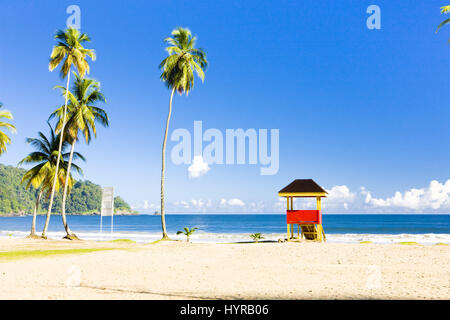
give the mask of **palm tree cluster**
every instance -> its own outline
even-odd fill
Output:
[[[76,234],[71,231],[68,225],[66,217],[66,205],[67,197],[73,184],[72,171],[82,174],[81,168],[72,161],[77,160],[85,160],[82,155],[74,151],[77,141],[84,140],[87,144],[97,135],[96,124],[107,127],[109,122],[107,113],[97,105],[107,101],[100,89],[100,84],[97,80],[86,77],[90,70],[88,58],[94,61],[96,57],[94,50],[85,48],[85,43],[90,41],[90,37],[85,33],[80,33],[77,29],[69,27],[65,30],[58,30],[55,35],[56,44],[50,54],[49,70],[53,71],[60,66],[60,74],[62,79],[66,79],[66,85],[53,87],[60,90],[65,102],[51,113],[49,120],[56,119],[56,124],[54,129],[49,122],[50,133],[48,137],[39,131],[38,138],[30,138],[26,140],[35,150],[22,160],[18,165],[29,164],[35,165],[24,174],[22,181],[29,188],[34,187],[37,191],[36,202],[33,216],[30,237],[36,237],[36,216],[42,196],[48,199],[48,209],[41,237],[46,238],[55,195],[62,188],[62,202],[61,215],[67,239],[77,239]],[[168,37],[163,41],[168,44],[166,51],[168,56],[158,65],[162,72],[160,78],[171,91],[168,112],[162,149],[161,188],[161,219],[163,239],[168,239],[165,221],[164,192],[165,154],[174,93],[184,94],[188,95],[194,86],[194,73],[204,82],[205,74],[204,72],[208,64],[205,52],[201,49],[195,47],[197,38],[188,29],[179,27],[172,31],[172,37]],[[14,132],[15,127],[7,122],[1,122],[2,118],[12,119],[12,115],[7,111],[0,111],[0,125]],[[5,144],[10,143],[9,137],[0,130],[0,155],[5,149]],[[187,237],[197,229],[196,228],[185,230]],[[75,79],[71,89],[70,82],[72,73]],[[69,147],[70,151],[66,152]]]
[[[48,123],[50,130],[49,137],[45,136],[42,132],[38,132],[38,138],[29,138],[26,140],[36,151],[32,152],[26,157],[19,162],[19,165],[26,164],[34,164],[34,166],[25,173],[22,179],[22,183],[26,183],[26,188],[34,187],[38,192],[34,209],[31,229],[30,238],[39,238],[36,234],[36,216],[43,193],[48,199],[52,189],[52,181],[56,174],[56,164],[59,152],[59,148],[60,134],[56,134],[50,123]],[[69,143],[65,140],[62,146],[59,170],[58,169],[56,189],[58,191],[61,185],[73,186],[73,179],[71,175],[67,175],[68,167],[67,165],[70,154],[66,152]],[[72,156],[76,159],[80,158],[84,162],[84,158],[80,153],[76,153]],[[78,173],[82,174],[81,168],[75,164],[71,165]],[[44,228],[48,229],[48,220]],[[70,177],[70,181],[66,181],[66,177]]]
[[[60,74],[62,79],[67,79],[66,86],[55,86],[54,88],[60,90],[65,102],[50,114],[49,120],[56,119],[56,124],[54,130],[49,122],[50,133],[48,139],[42,132],[38,133],[39,138],[28,138],[27,141],[35,150],[22,160],[18,164],[35,164],[23,176],[22,183],[26,183],[27,189],[32,187],[38,190],[33,216],[30,237],[36,237],[36,215],[41,198],[44,194],[49,202],[46,218],[41,237],[46,239],[55,193],[63,188],[61,215],[66,234],[65,238],[72,240],[78,238],[69,228],[66,217],[66,200],[74,181],[72,174],[73,170],[82,175],[82,169],[72,161],[79,159],[85,160],[83,156],[75,151],[75,146],[81,137],[87,144],[97,135],[96,124],[99,123],[103,126],[108,126],[109,122],[107,113],[97,105],[100,103],[106,103],[106,99],[100,89],[100,84],[97,80],[86,77],[90,70],[87,58],[89,57],[93,62],[96,58],[94,50],[83,48],[84,43],[90,41],[89,36],[70,26],[67,30],[58,30],[55,35],[57,42],[51,53],[49,67],[50,72],[61,65]],[[70,90],[70,74],[73,73],[75,80]],[[66,152],[69,147],[70,151]]]

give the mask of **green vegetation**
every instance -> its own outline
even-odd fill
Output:
[[[120,248],[82,248],[80,249],[68,249],[46,250],[20,250],[16,251],[0,252],[0,262],[8,261],[26,258],[37,258],[49,256],[54,255],[68,254],[89,253],[98,251],[113,250]]]
[[[109,125],[107,113],[102,109],[95,106],[98,102],[106,102],[105,98],[100,91],[100,83],[93,79],[83,78],[74,73],[75,81],[73,85],[72,92],[68,91],[64,87],[58,86],[62,91],[63,95],[68,96],[69,100],[68,110],[64,107],[60,107],[51,114],[50,118],[58,117],[56,131],[61,132],[64,127],[64,122],[67,121],[65,125],[67,140],[71,142],[71,149],[67,165],[69,173],[71,167],[74,154],[75,145],[78,140],[78,136],[81,131],[87,145],[91,141],[91,137],[97,133],[95,123],[100,122],[104,127]],[[64,185],[62,204],[62,218],[67,238],[76,238],[76,236],[70,229],[67,223],[66,216],[66,202],[69,184],[69,176],[66,176],[66,181]],[[67,118],[65,116],[67,110]]]
[[[79,76],[84,77],[90,70],[89,65],[86,59],[89,57],[94,61],[96,57],[93,50],[84,48],[82,44],[91,40],[86,33],[81,34],[77,29],[70,27],[65,30],[58,30],[54,37],[57,42],[51,53],[49,65],[49,70],[52,71],[58,67],[62,61],[60,74],[63,79],[67,77],[67,81],[64,94],[65,98],[64,110],[62,114],[62,124],[60,128],[60,139],[55,172],[59,172],[60,159],[62,151],[62,146],[64,139],[65,127],[67,120],[67,113],[68,95],[69,89],[71,68],[73,67],[78,70]],[[47,213],[47,220],[49,219],[52,209],[57,181],[57,174],[54,176]],[[67,232],[67,239],[76,239],[75,235],[71,236],[70,230],[68,228],[65,218],[65,212],[64,210],[62,215],[64,226]],[[42,235],[44,238],[46,235],[48,221],[46,221]],[[66,187],[63,196],[63,202],[65,207],[66,191]],[[71,152],[73,154],[73,146]],[[70,173],[70,166],[68,170]]]
[[[24,184],[21,184],[22,178],[27,171],[24,169],[0,164],[0,215],[11,214],[27,214],[32,213],[38,193],[38,191],[31,185],[28,190]],[[100,212],[102,190],[100,186],[89,181],[75,181],[67,200],[67,214],[92,214]],[[120,197],[115,197],[114,202],[115,212],[121,213],[135,213],[125,201]],[[62,193],[58,192],[55,197],[54,205],[52,209],[52,214],[61,213]],[[43,199],[41,207],[37,212],[39,214],[45,213],[48,208],[48,199]]]
[[[450,24],[450,18],[449,18],[441,22],[437,28],[436,33],[444,26],[448,24]],[[441,7],[441,14],[446,14],[450,12],[450,5],[445,6]],[[450,38],[449,41],[450,43]]]
[[[132,210],[129,204],[124,201],[120,196],[118,196],[114,198],[114,208],[116,213],[136,213],[136,211]]]
[[[253,240],[253,241],[257,243],[261,240],[264,239],[263,235],[260,233],[253,233],[255,234],[251,234],[250,236]]]
[[[360,244],[371,244],[374,242],[370,241],[361,241]]]
[[[193,234],[198,228],[195,227],[190,229],[187,226],[186,228],[185,226],[184,231],[179,231],[176,233],[177,235],[182,234],[186,235],[187,238],[186,241],[189,242],[189,236]]]
[[[50,129],[50,138],[47,138],[42,132],[38,132],[39,138],[28,138],[26,141],[37,150],[32,152],[18,163],[20,164],[34,164],[34,166],[25,173],[20,184],[26,183],[27,190],[32,186],[39,190],[34,208],[30,237],[36,237],[36,215],[40,204],[40,200],[44,191],[47,196],[50,194],[52,185],[51,182],[54,178],[60,138],[58,134],[57,136],[49,122],[48,124]],[[63,154],[60,160],[56,189],[58,191],[61,184],[66,183],[72,187],[74,182],[72,176],[67,174],[67,168],[66,164],[69,156],[70,155],[64,152],[68,145],[67,141],[63,141],[62,150]],[[43,229],[47,231],[49,220],[48,215]],[[76,152],[75,157],[84,160],[84,156]],[[82,173],[81,168],[74,164],[73,168]]]
[[[437,243],[434,245],[444,246],[448,246],[448,244],[444,243]]]
[[[166,145],[170,119],[172,111],[172,99],[176,90],[180,95],[184,93],[187,95],[194,85],[194,70],[203,82],[205,76],[204,71],[207,66],[207,61],[205,52],[201,49],[195,47],[197,37],[193,37],[190,30],[181,27],[172,31],[173,38],[169,37],[164,40],[169,46],[165,48],[169,56],[160,63],[159,67],[162,71],[160,78],[171,91],[169,103],[169,110],[167,118],[162,151],[161,191],[161,213],[162,233],[163,239],[168,239],[165,221],[164,194],[165,158]]]
[[[157,240],[156,240],[152,242],[148,243],[149,244],[156,244],[163,241],[175,241],[168,238],[164,239],[165,238]]]
[[[415,242],[400,242],[397,244],[404,245],[420,245],[419,243]]]
[[[116,240],[111,240],[107,242],[118,243],[123,243],[136,244],[136,242],[132,240],[128,239],[114,239]]]
[[[0,214],[20,213],[31,212],[37,195],[36,190],[32,188],[28,191],[21,183],[22,178],[26,172],[26,170],[0,164]]]
[[[12,134],[16,132],[16,130],[15,126],[9,123],[4,121],[4,119],[8,120],[12,120],[14,118],[13,117],[10,111],[6,110],[1,110],[0,113],[0,129],[5,129],[9,130]],[[6,151],[6,144],[10,144],[11,140],[9,136],[2,131],[0,130],[0,155]],[[3,105],[0,101],[0,109],[1,107],[2,109]]]

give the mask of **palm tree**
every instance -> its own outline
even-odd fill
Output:
[[[76,140],[77,142],[79,132],[82,133],[87,144],[91,141],[92,133],[96,138],[96,128],[95,123],[97,122],[106,127],[109,125],[107,113],[102,109],[95,106],[98,102],[106,102],[104,95],[100,91],[100,83],[93,79],[83,78],[74,73],[76,78],[72,88],[72,92],[68,91],[63,87],[59,86],[63,93],[68,95],[70,102],[68,105],[68,111],[66,115],[67,119],[64,118],[64,105],[51,114],[50,118],[59,117],[56,128],[56,132],[60,132],[64,126],[64,121],[66,124],[66,134],[71,143],[71,147],[68,165],[68,170],[70,171]],[[67,181],[64,185],[62,204],[62,218],[64,227],[66,231],[65,239],[77,239],[77,237],[70,229],[66,221],[65,210],[68,184]]]
[[[6,110],[1,110],[0,113],[0,128],[5,128],[11,132],[15,134],[16,130],[15,126],[9,123],[4,121],[4,119],[10,120],[14,119],[10,111]],[[0,155],[6,151],[6,144],[10,144],[11,140],[9,136],[0,130]],[[0,101],[0,109],[1,107],[2,109],[3,105]]]
[[[196,38],[192,36],[190,30],[179,27],[171,32],[173,37],[167,37],[164,41],[170,45],[166,49],[168,56],[160,63],[159,67],[162,71],[160,78],[167,86],[171,91],[169,103],[169,110],[167,118],[165,132],[162,149],[161,191],[161,216],[163,239],[168,239],[165,221],[164,193],[165,157],[166,144],[169,125],[172,109],[172,99],[176,90],[180,95],[184,93],[187,95],[194,85],[194,71],[203,83],[205,76],[204,71],[207,66],[207,61],[205,52],[199,48],[195,48]]]
[[[30,237],[36,239],[36,216],[41,198],[44,193],[49,196],[52,189],[52,184],[56,171],[56,162],[58,158],[58,153],[60,135],[56,135],[50,124],[48,123],[50,130],[50,135],[48,139],[42,132],[38,133],[39,138],[27,138],[27,143],[34,147],[36,150],[20,161],[18,165],[27,164],[35,164],[35,165],[24,174],[21,183],[26,183],[26,189],[33,187],[37,190],[39,189],[34,209]],[[68,172],[66,163],[69,157],[69,153],[63,153],[58,168],[56,190],[59,190],[60,185],[67,183],[70,187],[74,184],[71,175],[65,174]],[[49,220],[48,214],[44,228],[43,236],[45,239]],[[75,158],[80,159],[84,161],[84,157],[80,153],[75,153]],[[82,174],[81,168],[73,164],[73,169]],[[64,140],[62,148],[63,152],[68,146],[68,142]],[[70,176],[70,180],[65,178]]]
[[[250,236],[253,240],[254,242],[258,243],[259,240],[264,239],[264,238],[261,233],[253,233],[255,234],[251,234]]]
[[[56,163],[56,169],[57,173],[60,162],[59,160],[61,154],[62,146],[64,139],[64,131],[67,108],[69,86],[70,80],[70,72],[73,65],[82,77],[87,73],[89,73],[89,66],[86,59],[88,55],[94,62],[96,57],[94,51],[90,49],[85,49],[82,44],[91,40],[86,33],[81,34],[77,29],[70,27],[64,31],[59,29],[55,35],[55,39],[59,42],[53,48],[50,59],[49,66],[49,70],[52,71],[64,60],[60,73],[62,78],[68,77],[67,78],[64,113],[63,118],[64,119],[61,130],[59,146],[58,159]],[[53,202],[57,180],[57,176],[55,175],[52,186],[47,216],[49,217],[52,209]]]
[[[179,231],[178,230],[177,235],[182,234],[186,235],[187,239],[186,241],[189,242],[189,236],[195,232],[198,228],[195,227],[190,229],[187,226],[186,228],[185,226],[184,231]]]
[[[450,18],[449,18],[441,22],[437,28],[436,33],[445,25],[450,23]],[[445,6],[441,7],[441,14],[445,14],[450,12],[450,5]],[[450,42],[450,39],[449,40]]]

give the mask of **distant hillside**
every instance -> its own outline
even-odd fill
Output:
[[[27,191],[24,186],[20,184],[22,177],[26,171],[25,169],[0,164],[0,215],[15,214],[29,214],[33,212],[37,191],[34,187]],[[67,214],[91,214],[100,212],[101,200],[101,187],[89,181],[77,181],[73,188],[67,200],[66,209]],[[115,197],[114,205],[116,213],[135,213],[128,204],[121,197]],[[62,192],[55,197],[52,213],[61,213]],[[38,213],[46,213],[48,206],[48,201],[42,201]]]

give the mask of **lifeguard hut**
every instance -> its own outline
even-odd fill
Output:
[[[326,197],[327,192],[322,188],[312,179],[297,179],[278,192],[278,196],[287,198],[287,240],[299,240],[305,238],[306,240],[321,241],[326,241],[325,234],[322,225],[321,198]],[[294,210],[293,203],[293,198],[316,198],[317,206],[316,210]],[[294,236],[294,225],[297,225],[297,237]]]

